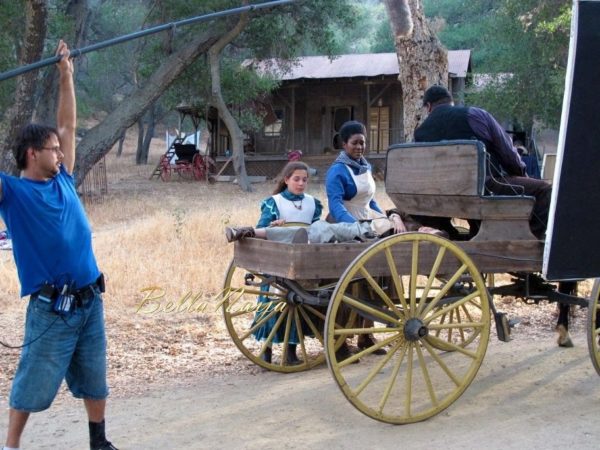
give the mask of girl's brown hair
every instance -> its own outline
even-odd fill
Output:
[[[276,179],[277,183],[276,187],[273,192],[274,195],[284,191],[287,187],[285,180],[291,176],[296,170],[301,170],[306,171],[308,176],[309,166],[303,162],[297,161],[291,161],[286,164],[279,174]]]

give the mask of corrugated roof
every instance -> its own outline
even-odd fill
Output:
[[[448,51],[448,72],[458,78],[465,78],[468,72],[470,60],[470,50],[455,50],[451,51]]]
[[[283,81],[303,79],[321,79],[383,76],[388,75],[399,75],[398,61],[396,53],[377,53],[375,54],[359,54],[341,55],[332,60],[325,56],[310,56],[298,58],[298,63],[292,66],[290,71],[284,73],[276,60],[261,61],[256,65],[258,71],[269,71],[276,74],[277,78]],[[470,50],[448,51],[449,73],[456,77],[465,77],[468,71],[470,56]]]

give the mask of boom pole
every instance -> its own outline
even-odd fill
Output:
[[[78,49],[71,50],[70,55],[73,58],[83,54],[98,50],[142,37],[183,26],[189,25],[231,15],[235,15],[250,11],[278,6],[292,3],[299,0],[277,0],[268,2],[244,6],[185,19],[161,25],[121,36]],[[60,60],[60,56],[54,56],[49,58],[4,72],[0,74],[0,81],[6,80],[36,69],[55,64]]]

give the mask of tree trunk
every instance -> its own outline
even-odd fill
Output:
[[[57,102],[56,87],[58,83],[58,71],[51,68],[46,72],[42,82],[42,87],[35,110],[33,120],[36,122],[53,124],[56,123],[56,112]],[[85,46],[87,42],[88,22],[91,15],[88,0],[70,0],[65,8],[64,14],[68,17],[72,19],[75,26],[73,32],[66,36],[64,38],[71,49],[81,48]],[[85,54],[74,60],[75,77],[79,73],[79,69],[85,58]]]
[[[216,41],[217,37],[208,34],[199,36],[187,45],[167,58],[148,80],[143,88],[138,89],[124,101],[98,125],[88,131],[78,145],[75,169],[77,173],[77,184],[81,183],[88,172],[98,160],[108,153],[115,143],[128,128],[135,124],[144,113],[186,68],[195,61],[198,56],[208,51],[212,44]]]
[[[405,142],[413,139],[414,130],[422,120],[422,100],[424,92],[430,85],[437,84],[448,86],[448,73],[447,52],[429,27],[424,16],[421,0],[384,0],[395,36],[395,42],[400,69],[399,80],[403,86],[404,136]],[[412,16],[412,34],[410,28],[410,20],[407,16],[409,9]]]
[[[137,140],[136,155],[135,159],[136,161],[136,165],[140,165],[141,154],[142,150],[145,131],[144,128],[144,118],[140,117],[137,122],[138,134]]]
[[[118,158],[121,157],[123,149],[126,136],[126,131],[124,131],[120,138],[118,140],[118,147],[116,155]]]
[[[234,40],[243,30],[247,24],[249,17],[248,13],[243,13],[240,17],[235,27],[229,32],[223,36],[208,51],[211,76],[211,83],[212,105],[216,107],[231,136],[232,146],[232,161],[239,185],[242,190],[248,192],[253,191],[246,172],[243,147],[243,133],[233,115],[229,110],[222,96],[220,70],[220,63],[221,53],[225,46]],[[242,3],[246,5],[247,1]]]
[[[136,165],[144,165],[148,163],[148,159],[150,144],[154,134],[156,119],[156,103],[150,107],[145,116],[145,118],[141,118],[138,122],[138,143],[136,153]]]
[[[34,94],[38,76],[38,71],[31,71],[20,76],[17,81],[13,106],[6,110],[0,129],[4,138],[1,143],[2,152],[0,160],[0,171],[17,174],[15,162],[11,150],[16,138],[22,127],[31,121],[34,105]],[[28,0],[25,5],[26,9],[25,35],[21,53],[18,59],[20,65],[29,64],[41,59],[47,28],[47,5],[45,0]]]

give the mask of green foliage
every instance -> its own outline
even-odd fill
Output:
[[[260,114],[256,115],[257,107],[249,100],[259,99],[276,86],[274,80],[259,78],[253,73],[240,67],[240,63],[249,58],[283,58],[292,60],[299,55],[314,54],[339,54],[350,45],[353,51],[367,49],[368,37],[383,21],[384,7],[378,0],[305,0],[254,12],[246,29],[223,53],[222,75],[223,93],[226,101],[234,106],[243,129],[248,130],[257,127],[260,122]],[[83,117],[101,112],[109,112],[135,89],[143,84],[167,56],[189,42],[192,37],[209,29],[218,32],[225,32],[231,29],[239,19],[237,15],[177,28],[171,32],[164,32],[82,55],[76,72],[79,110]],[[91,44],[153,26],[240,6],[242,0],[129,0],[125,2],[117,0],[89,0],[91,11],[87,40]],[[206,107],[210,98],[210,80],[207,61],[201,57],[164,93],[160,101],[162,110],[170,110],[181,102]],[[24,0],[0,2],[0,68],[8,69],[17,66],[17,52],[21,43],[24,20]],[[48,22],[47,55],[52,54],[58,38],[63,37],[72,42],[74,22],[63,13],[69,0],[48,0],[49,15]],[[14,84],[9,81],[0,85],[0,107],[10,104]],[[267,0],[251,0],[251,4]],[[373,8],[378,13],[370,15]]]
[[[20,37],[21,31],[25,20],[24,13],[24,0],[18,1],[2,1],[0,4],[0,71],[4,72],[12,69],[16,67],[18,59],[17,55],[22,43]],[[0,107],[2,111],[6,110],[12,101],[17,80],[13,79],[0,82]]]
[[[370,49],[371,53],[390,53],[396,52],[394,39],[390,21],[386,14],[386,16],[380,20],[372,38]]]
[[[116,103],[130,92],[135,84],[135,67],[139,64],[140,46],[144,41],[135,40],[83,55],[84,63],[77,75],[78,101],[81,105],[80,112],[85,116],[95,111],[110,111],[115,107]],[[98,5],[98,9],[93,12],[94,20],[91,24],[88,36],[89,42],[93,44],[141,29],[145,19],[147,10],[143,0],[134,0],[125,3],[117,0],[106,0]]]
[[[485,88],[467,95],[467,102],[478,104],[503,118],[509,118],[528,127],[535,118],[550,126],[557,126],[560,120],[561,108],[568,51],[571,1],[567,0],[505,0],[501,2],[486,0],[425,0],[425,13],[430,17],[443,17],[443,22],[439,36],[443,44],[450,49],[469,48],[473,50],[474,71],[491,75],[492,79]]]
[[[488,64],[493,64],[499,52],[503,51],[502,47],[498,45],[493,35],[487,34],[496,19],[497,9],[500,2],[491,0],[423,0],[425,16],[433,22],[433,27],[442,43],[449,49],[473,49],[473,62],[476,67],[484,69]]]
[[[337,30],[351,30],[358,26],[356,18],[354,1],[348,0],[304,0],[285,6],[274,8],[258,17],[253,18],[240,39],[256,59],[273,58],[292,59],[298,55],[321,54],[333,55],[339,54],[342,47],[341,38]]]

